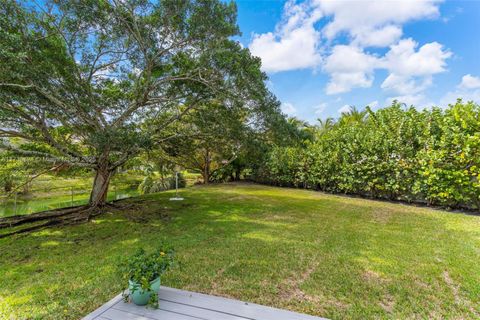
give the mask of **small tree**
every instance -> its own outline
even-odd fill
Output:
[[[143,129],[146,122],[156,118],[156,132],[161,134],[204,101],[214,96],[229,105],[240,99],[252,109],[267,92],[263,84],[265,77],[260,71],[260,60],[251,57],[249,51],[230,39],[239,33],[236,23],[236,8],[234,4],[213,0],[167,0],[159,1],[137,0],[128,1],[110,0],[75,1],[61,0],[48,0],[38,6],[6,0],[0,3],[0,137],[4,137],[1,147],[21,156],[35,156],[51,162],[62,162],[91,169],[96,173],[90,197],[90,207],[98,207],[105,203],[110,179],[115,170],[140,152],[152,146],[151,132]],[[7,140],[13,136],[25,142],[34,142],[42,148],[24,148],[22,144],[13,145]]]
[[[209,102],[188,115],[184,119],[181,123],[178,123],[174,129],[176,133],[176,137],[163,144],[162,149],[171,162],[178,164],[185,168],[202,174],[203,180],[206,184],[210,182],[212,176],[215,172],[228,165],[237,158],[242,147],[247,141],[247,133],[252,129],[247,126],[248,116],[248,111],[241,106],[228,108],[215,102]]]

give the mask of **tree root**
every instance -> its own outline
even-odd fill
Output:
[[[79,206],[73,207],[50,210],[32,214],[26,215],[19,215],[0,218],[0,228],[11,227],[39,221],[54,219],[54,218],[61,219],[62,217],[71,215],[89,208],[85,206]]]
[[[89,221],[91,218],[100,214],[104,211],[104,207],[78,206],[66,208],[51,210],[28,215],[12,216],[10,217],[0,218],[0,229],[12,228],[14,231],[0,234],[0,238],[3,238],[17,234],[25,233],[42,229],[50,226],[67,225],[71,225],[83,223]]]

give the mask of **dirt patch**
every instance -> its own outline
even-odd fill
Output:
[[[287,278],[284,282],[279,285],[279,295],[280,299],[289,301],[290,300],[305,300],[313,302],[318,302],[316,298],[305,293],[299,288],[310,276],[316,269],[318,265],[318,262],[316,262],[311,265],[304,271],[301,274]]]
[[[349,306],[349,305],[341,301],[334,299],[330,299],[322,295],[311,295],[306,293],[300,288],[303,283],[307,280],[316,269],[319,263],[316,262],[312,264],[299,275],[293,276],[288,278],[278,286],[279,292],[279,298],[285,302],[289,302],[293,300],[298,301],[305,302],[309,302],[316,305],[316,308],[323,308],[329,306],[339,309],[346,310]]]
[[[156,212],[149,213],[148,215],[144,214],[132,213],[126,213],[125,215],[127,219],[133,222],[140,223],[148,223],[155,219],[156,220],[168,221],[172,219],[171,218],[168,213],[159,211],[154,211]]]
[[[428,289],[430,286],[426,283],[423,281],[419,279],[415,279],[414,282],[415,285],[420,288],[424,289]]]
[[[380,208],[375,208],[372,212],[371,214],[372,218],[373,221],[380,224],[385,224],[389,223],[391,219],[393,214],[392,214],[391,210],[384,209]]]
[[[222,296],[228,298],[235,299],[237,298],[221,290],[222,286],[223,283],[224,285],[224,281],[221,280],[223,275],[228,268],[234,265],[235,264],[230,264],[230,265],[220,268],[216,273],[213,279],[211,284],[211,288],[208,293],[217,296]]]
[[[462,300],[459,294],[459,289],[457,285],[455,284],[453,280],[450,276],[448,272],[449,271],[444,271],[443,274],[443,278],[445,282],[451,290],[453,294],[455,301],[457,304],[461,304],[462,302]]]
[[[218,270],[212,282],[211,291],[212,294],[218,294],[218,279],[221,278],[225,271],[225,268],[222,268]]]
[[[169,214],[171,209],[167,207],[154,207],[151,209],[146,209],[149,207],[145,205],[138,206],[140,205],[136,205],[130,208],[122,210],[121,214],[130,221],[138,223],[148,223],[154,220],[158,220],[169,221],[171,218]]]
[[[460,293],[460,289],[459,287],[454,281],[451,277],[448,271],[445,270],[443,273],[443,279],[447,285],[451,290],[454,297],[455,303],[457,304],[466,306],[470,311],[476,318],[480,318],[480,315],[474,308],[471,301],[463,297]]]
[[[437,311],[433,310],[434,311],[430,311],[429,314],[428,319],[435,320],[440,320],[444,319]]]
[[[160,220],[165,221],[171,221],[171,212],[179,207],[183,209],[192,206],[192,204],[183,203],[178,206],[174,208],[169,206],[159,205],[159,202],[155,200],[141,200],[120,205],[116,205],[110,209],[110,212],[119,214],[131,221],[138,223],[147,223]]]
[[[362,275],[362,277],[365,281],[373,283],[381,283],[386,281],[387,280],[380,275],[380,274],[374,271],[370,270],[366,270]]]
[[[395,302],[394,297],[388,294],[387,294],[381,302],[379,303],[382,308],[388,313],[392,313],[395,305]]]

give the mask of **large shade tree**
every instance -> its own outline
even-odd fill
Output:
[[[5,0],[0,3],[0,134],[2,141],[0,147],[19,156],[38,157],[55,164],[61,163],[90,168],[96,173],[90,198],[90,207],[98,207],[105,203],[110,179],[115,170],[140,152],[153,146],[151,130],[142,130],[148,122],[155,118],[155,136],[170,139],[161,132],[169,132],[168,128],[204,102],[214,97],[227,107],[241,101],[244,108],[262,108],[262,100],[268,93],[264,85],[265,76],[260,70],[260,61],[230,38],[240,33],[236,23],[236,7],[234,3],[227,3],[216,0],[165,0],[159,1],[137,0],[87,0],[83,1],[47,0],[35,5],[19,1]],[[24,143],[9,143],[13,137]]]

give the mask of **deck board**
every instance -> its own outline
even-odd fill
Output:
[[[318,320],[323,318],[293,312],[241,301],[165,287],[161,287],[159,293],[159,309],[155,309],[137,306],[131,303],[125,303],[120,294],[84,318],[84,320],[183,320]]]

